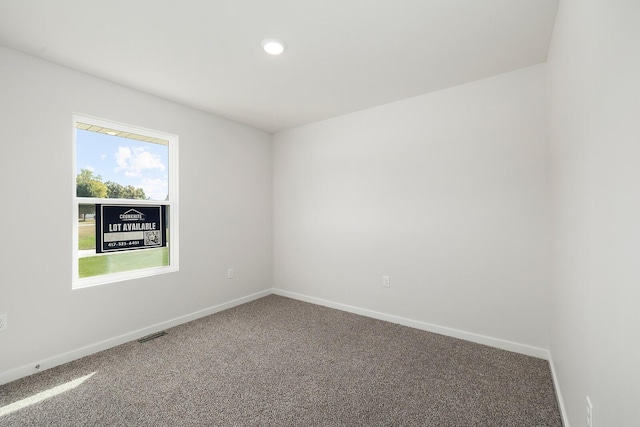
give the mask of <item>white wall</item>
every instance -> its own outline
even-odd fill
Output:
[[[259,292],[270,290],[272,273],[271,238],[271,143],[269,134],[138,92],[0,47],[0,125],[2,140],[0,159],[0,184],[2,191],[0,218],[3,254],[0,260],[0,313],[8,313],[9,330],[0,333],[0,374],[18,369],[18,374],[26,373],[21,368],[106,340]],[[73,167],[72,162],[72,112],[95,116],[179,135],[180,185],[180,272],[77,290],[71,290],[71,233]],[[226,267],[235,267],[235,279],[226,280]]]
[[[274,134],[274,287],[289,292],[544,349],[548,348],[548,258],[547,106],[544,65],[526,69]],[[391,288],[382,288],[382,275],[391,275]]]
[[[552,324],[550,348],[567,413],[572,426],[584,426],[586,395],[590,396],[594,409],[593,427],[640,426],[640,418],[640,121],[640,3],[636,0],[561,0],[548,63],[551,93],[553,208]]]

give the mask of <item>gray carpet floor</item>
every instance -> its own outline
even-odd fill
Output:
[[[543,360],[282,297],[273,295],[167,330],[167,335],[142,343],[134,341],[13,382],[0,387],[0,408],[7,408],[30,396],[93,373],[75,388],[22,409],[0,416],[1,426],[444,426],[562,426],[548,362]]]

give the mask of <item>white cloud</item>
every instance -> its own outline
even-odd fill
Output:
[[[100,156],[101,160],[105,160],[107,158],[107,154],[105,153],[104,153]]]
[[[157,179],[143,179],[141,187],[145,192],[146,196],[154,200],[164,200],[168,194],[168,177]]]
[[[143,176],[143,171],[148,170],[155,170],[164,171],[166,167],[159,156],[153,154],[147,151],[142,147],[128,147],[118,146],[118,152],[114,154],[117,165],[116,172],[124,171],[125,176],[132,178]]]

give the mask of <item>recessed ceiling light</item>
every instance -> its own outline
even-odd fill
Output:
[[[284,52],[286,47],[283,41],[275,38],[265,38],[261,44],[264,50],[269,54],[274,55],[278,55]]]

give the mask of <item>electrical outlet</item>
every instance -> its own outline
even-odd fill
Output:
[[[586,400],[586,427],[593,427],[593,409],[592,404],[589,397],[587,395]]]
[[[383,278],[383,287],[390,287],[390,276],[384,275]]]
[[[228,279],[232,279],[234,276],[234,272],[233,268],[228,268],[227,273],[227,277]]]
[[[3,331],[8,329],[8,325],[7,314],[0,314],[0,331]]]

